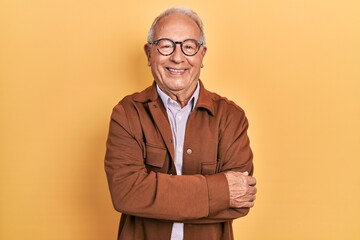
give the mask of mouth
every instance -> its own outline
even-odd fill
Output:
[[[171,73],[169,74],[176,75],[181,75],[187,70],[185,69],[178,69],[167,67],[166,66],[166,70],[169,72]]]

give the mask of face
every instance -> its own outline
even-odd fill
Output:
[[[183,98],[190,97],[195,90],[200,74],[200,70],[202,66],[202,61],[206,51],[206,47],[202,45],[196,55],[192,56],[187,56],[183,54],[178,43],[174,52],[168,56],[164,56],[159,53],[156,45],[150,45],[146,44],[144,48],[148,59],[148,63],[150,67],[154,78],[159,87],[172,98]],[[157,25],[154,32],[154,40],[162,38],[168,38],[174,41],[183,41],[187,39],[192,39],[201,40],[201,31],[195,22],[186,15],[175,13],[160,20]]]

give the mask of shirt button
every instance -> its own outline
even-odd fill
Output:
[[[188,148],[190,149],[187,149],[187,152],[186,150],[187,154],[192,154],[192,149]]]

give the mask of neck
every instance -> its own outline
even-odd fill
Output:
[[[181,107],[181,108],[185,107],[188,103],[190,99],[191,96],[187,97],[189,98],[183,99],[177,97],[179,96],[176,96],[176,98],[171,97],[172,99],[178,103]]]
[[[186,106],[193,95],[197,87],[197,82],[194,86],[188,89],[186,89],[178,91],[172,91],[166,90],[160,89],[173,100],[177,102],[181,107],[182,108]]]

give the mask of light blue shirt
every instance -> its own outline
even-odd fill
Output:
[[[182,175],[183,155],[183,147],[185,135],[186,125],[189,116],[191,112],[194,108],[198,99],[200,89],[200,85],[198,82],[196,89],[186,105],[182,108],[175,100],[173,100],[166,94],[157,86],[157,91],[166,109],[172,132],[174,141],[174,145],[175,159],[174,159],[177,175]],[[171,240],[183,240],[184,224],[175,222],[172,229]]]

